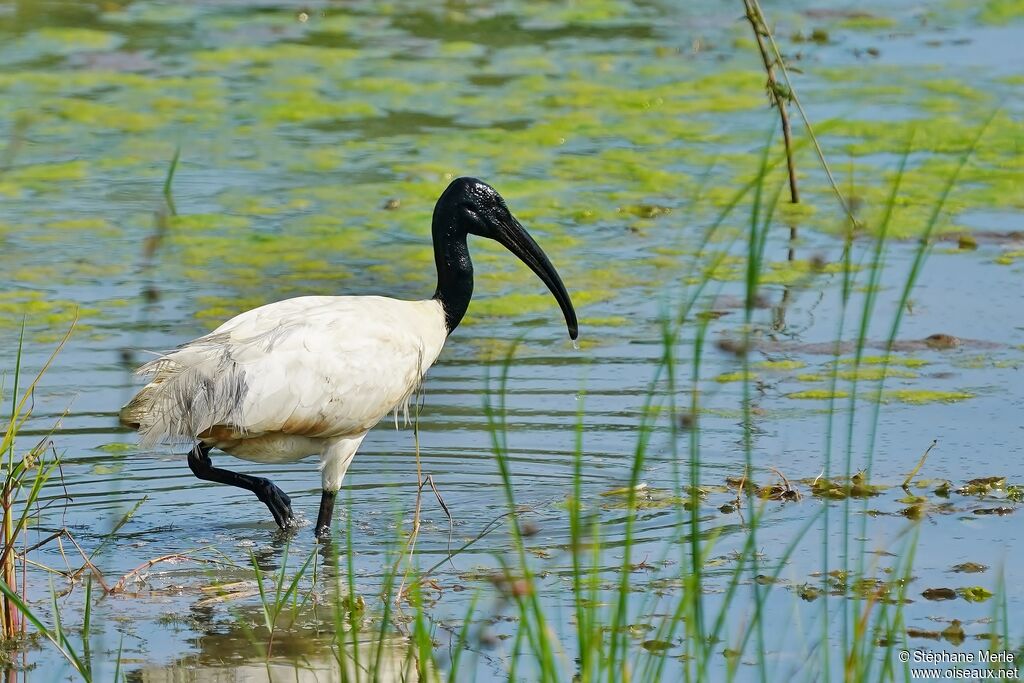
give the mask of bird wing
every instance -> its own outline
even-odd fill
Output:
[[[404,301],[380,297],[299,297],[253,309],[231,319],[209,334],[190,342],[140,368],[139,372],[153,378],[122,411],[122,420],[139,428],[144,446],[163,441],[182,441],[213,433],[237,439],[274,433],[319,437],[334,437],[365,433],[383,417],[407,402],[440,352],[446,336],[443,313],[437,301]]]

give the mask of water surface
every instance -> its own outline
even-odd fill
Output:
[[[19,449],[50,433],[63,464],[29,544],[64,526],[91,552],[125,513],[145,500],[94,559],[109,581],[160,555],[183,552],[240,566],[165,562],[144,572],[129,594],[101,599],[94,610],[93,664],[97,680],[109,680],[118,658],[132,679],[248,680],[267,671],[242,624],[259,620],[254,596],[209,603],[202,586],[250,578],[251,553],[270,571],[281,565],[284,543],[263,506],[246,492],[197,481],[172,449],[139,450],[115,413],[137,387],[131,368],[253,306],[299,294],[378,294],[421,299],[434,287],[428,223],[434,200],[452,177],[469,174],[492,182],[555,262],[580,311],[582,349],[573,349],[543,284],[495,245],[473,242],[478,297],[426,382],[419,441],[421,461],[453,514],[456,548],[507,511],[482,403],[511,343],[518,342],[507,384],[508,438],[517,502],[540,531],[527,542],[572,671],[567,513],[578,419],[583,419],[583,503],[601,519],[609,581],[617,580],[624,510],[605,494],[627,481],[653,371],[662,354],[661,321],[692,293],[715,254],[726,253],[698,305],[717,312],[700,365],[702,483],[714,491],[700,509],[723,573],[746,536],[742,516],[721,512],[726,477],[741,477],[749,437],[758,482],[812,480],[825,469],[828,401],[808,397],[824,390],[839,326],[843,216],[808,145],[797,155],[805,208],[779,207],[766,248],[765,306],[755,312],[753,420],[744,423],[738,359],[713,344],[740,334],[749,195],[701,250],[702,234],[756,170],[776,120],[740,4],[638,2],[465,5],[206,2],[180,4],[143,2],[14,2],[0,5],[0,207],[0,367],[13,370],[22,320],[25,326],[24,368],[35,371],[77,315],[76,331],[35,393],[35,414]],[[856,411],[850,462],[878,484],[895,488],[934,439],[939,440],[920,477],[960,485],[980,475],[1021,483],[1021,271],[1022,80],[1012,67],[1023,25],[991,8],[891,3],[847,9],[793,1],[768,8],[828,160],[866,230],[854,243],[855,261],[866,265],[897,162],[911,148],[868,341],[885,340],[925,222],[960,154],[997,110],[936,225],[938,234],[898,335],[903,341],[868,461],[872,401],[837,401],[832,468],[842,470],[847,411]],[[906,625],[937,632],[958,618],[969,637],[989,632],[992,603],[924,601],[920,591],[935,586],[1002,588],[1011,615],[1022,606],[1016,515],[975,515],[993,499],[952,496],[953,509],[909,523],[896,488],[872,501],[866,528],[874,575],[894,566],[909,524],[920,535]],[[359,593],[377,595],[400,524],[409,525],[417,487],[413,433],[385,421],[368,436],[346,479],[336,519],[350,535]],[[483,572],[513,552],[507,528],[500,528],[433,572],[438,590],[430,609],[442,664],[474,591],[481,590],[471,651],[478,675],[506,676],[515,623]],[[822,568],[822,537],[839,553],[841,502],[830,502],[831,527],[816,522],[768,598],[769,613],[807,628],[766,637],[774,673],[815,677],[822,608],[796,594]],[[635,623],[649,622],[678,591],[671,583],[689,531],[677,504],[653,503],[638,513],[636,558],[666,560],[636,572]],[[655,423],[643,476],[653,501],[671,499],[677,472],[687,470],[689,441],[664,413]],[[807,494],[800,502],[769,502],[758,540],[769,563],[825,503]],[[320,493],[315,462],[265,467],[224,458],[224,464],[269,477],[290,494],[299,517],[313,519]],[[330,670],[330,639],[315,635],[323,615],[305,614],[273,661]],[[441,563],[450,543],[447,517],[428,493],[417,551],[421,568]],[[24,655],[41,679],[67,674],[61,659],[45,646]],[[681,369],[692,363],[696,325],[685,325],[674,350]],[[308,526],[290,541],[291,564],[313,551]],[[51,543],[35,558],[54,567],[79,566]],[[913,343],[935,333],[955,335],[962,343],[946,350]],[[82,587],[59,600],[68,621],[81,611]],[[50,580],[41,574],[29,593],[46,613]],[[989,572],[964,578],[949,569],[968,560],[991,566]],[[162,190],[175,150],[181,150],[168,207]],[[693,379],[686,369],[676,399],[687,402]],[[737,630],[750,613],[742,599],[733,608]],[[851,311],[844,329],[849,340],[859,324]],[[924,641],[920,647],[955,648],[949,641]],[[856,289],[850,309],[859,312],[864,288]]]

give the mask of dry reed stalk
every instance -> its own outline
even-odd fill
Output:
[[[781,60],[776,56],[771,55],[765,40],[771,36],[757,0],[744,0],[746,18],[751,25],[767,77],[767,90],[774,106],[778,109],[781,121],[787,162],[791,203],[800,203],[792,141],[792,133],[787,104],[791,97],[791,89],[777,80],[775,70],[777,65]]]

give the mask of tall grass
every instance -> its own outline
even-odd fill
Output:
[[[51,588],[53,626],[46,625],[38,610],[30,604],[28,577],[29,552],[54,539],[56,534],[29,548],[24,540],[26,531],[37,514],[37,504],[44,487],[59,469],[59,461],[53,448],[51,438],[60,425],[56,422],[42,438],[26,450],[20,449],[18,434],[33,414],[35,390],[73,331],[73,325],[26,387],[21,384],[25,337],[24,326],[19,339],[10,389],[10,407],[3,437],[0,441],[0,455],[3,459],[3,479],[0,491],[0,506],[3,516],[0,558],[0,590],[3,608],[0,612],[0,641],[5,645],[25,639],[28,624],[53,645],[83,679],[91,678],[87,656],[88,644],[75,645],[62,625],[56,603],[56,592]],[[86,592],[84,638],[88,638],[91,601],[91,582]],[[0,399],[6,395],[6,385],[0,382]]]
[[[656,421],[669,416],[672,449],[679,435],[677,398],[689,397],[688,415],[701,415],[700,387],[708,320],[689,316],[710,283],[707,279],[683,296],[679,313],[665,317],[662,329],[663,352],[647,392],[636,431],[636,446],[624,488],[626,507],[623,529],[613,545],[622,556],[617,579],[602,587],[600,578],[607,574],[606,549],[597,515],[588,515],[582,496],[585,434],[581,415],[577,423],[572,492],[567,509],[570,538],[574,623],[571,633],[557,633],[566,626],[549,615],[524,545],[509,454],[506,397],[514,350],[509,352],[484,406],[507,507],[513,560],[499,557],[507,586],[521,586],[508,591],[520,623],[510,655],[510,671],[541,681],[663,680],[666,658],[648,655],[681,639],[685,650],[681,669],[686,680],[732,679],[741,674],[737,664],[747,655],[754,656],[760,681],[776,680],[764,632],[774,625],[763,610],[772,587],[806,533],[824,517],[822,574],[826,582],[832,561],[828,548],[830,505],[822,505],[772,560],[760,559],[759,528],[766,503],[755,485],[738,486],[746,516],[744,536],[732,571],[716,582],[704,572],[717,538],[703,529],[699,496],[702,486],[700,425],[688,430],[689,447],[685,459],[673,451],[673,465],[684,462],[689,476],[676,475],[675,490],[687,496],[678,509],[680,528],[685,528],[679,578],[680,592],[668,606],[643,650],[632,645],[627,626],[634,615],[651,612],[655,597],[633,594],[631,583],[641,482]],[[830,632],[829,599],[822,599],[821,676],[849,680],[899,680],[891,655],[894,644],[904,642],[902,609],[913,567],[917,535],[911,532],[905,538],[890,599],[842,600],[840,642]],[[767,153],[751,190],[750,228],[747,235],[744,323],[746,338],[740,348],[749,348],[754,311],[765,266],[765,246],[782,185],[772,183]],[[876,292],[885,263],[887,226],[903,172],[902,163],[874,245],[868,250],[866,271],[844,264],[839,317],[844,320],[857,284]],[[870,550],[863,541],[851,552],[848,533],[866,519],[848,496],[841,507],[842,565],[851,582],[863,575]],[[889,338],[891,343],[899,331],[899,316],[929,248],[929,238],[945,197],[944,192],[916,249]],[[855,328],[854,368],[863,356],[874,315],[876,297],[868,295]],[[743,426],[752,424],[752,375],[748,353],[741,353]],[[744,481],[758,472],[749,428],[743,431]],[[848,426],[842,476],[847,482],[855,476],[852,427]],[[695,324],[692,349],[679,348],[680,326]],[[691,355],[689,383],[681,381],[679,355],[686,350]],[[728,641],[726,665],[717,659],[723,638]],[[859,413],[852,397],[847,412],[850,425]],[[879,415],[875,408],[865,428],[874,433]],[[825,477],[835,477],[830,457],[825,458]],[[709,601],[705,592],[712,587],[720,592],[717,600]],[[861,458],[870,474],[871,452]],[[867,272],[867,282],[857,283],[859,272]],[[843,258],[852,259],[855,251],[847,247]],[[565,644],[572,644],[574,652],[560,651]],[[833,372],[833,397],[838,378]]]

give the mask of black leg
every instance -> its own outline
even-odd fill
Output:
[[[269,509],[279,527],[287,530],[294,522],[294,517],[288,496],[270,481],[265,478],[237,473],[214,467],[209,454],[212,447],[199,442],[188,455],[188,464],[195,476],[200,479],[242,488],[253,492]]]
[[[322,494],[318,517],[315,529],[315,534],[318,539],[329,539],[331,530],[331,524],[335,502],[336,492],[325,491]]]

